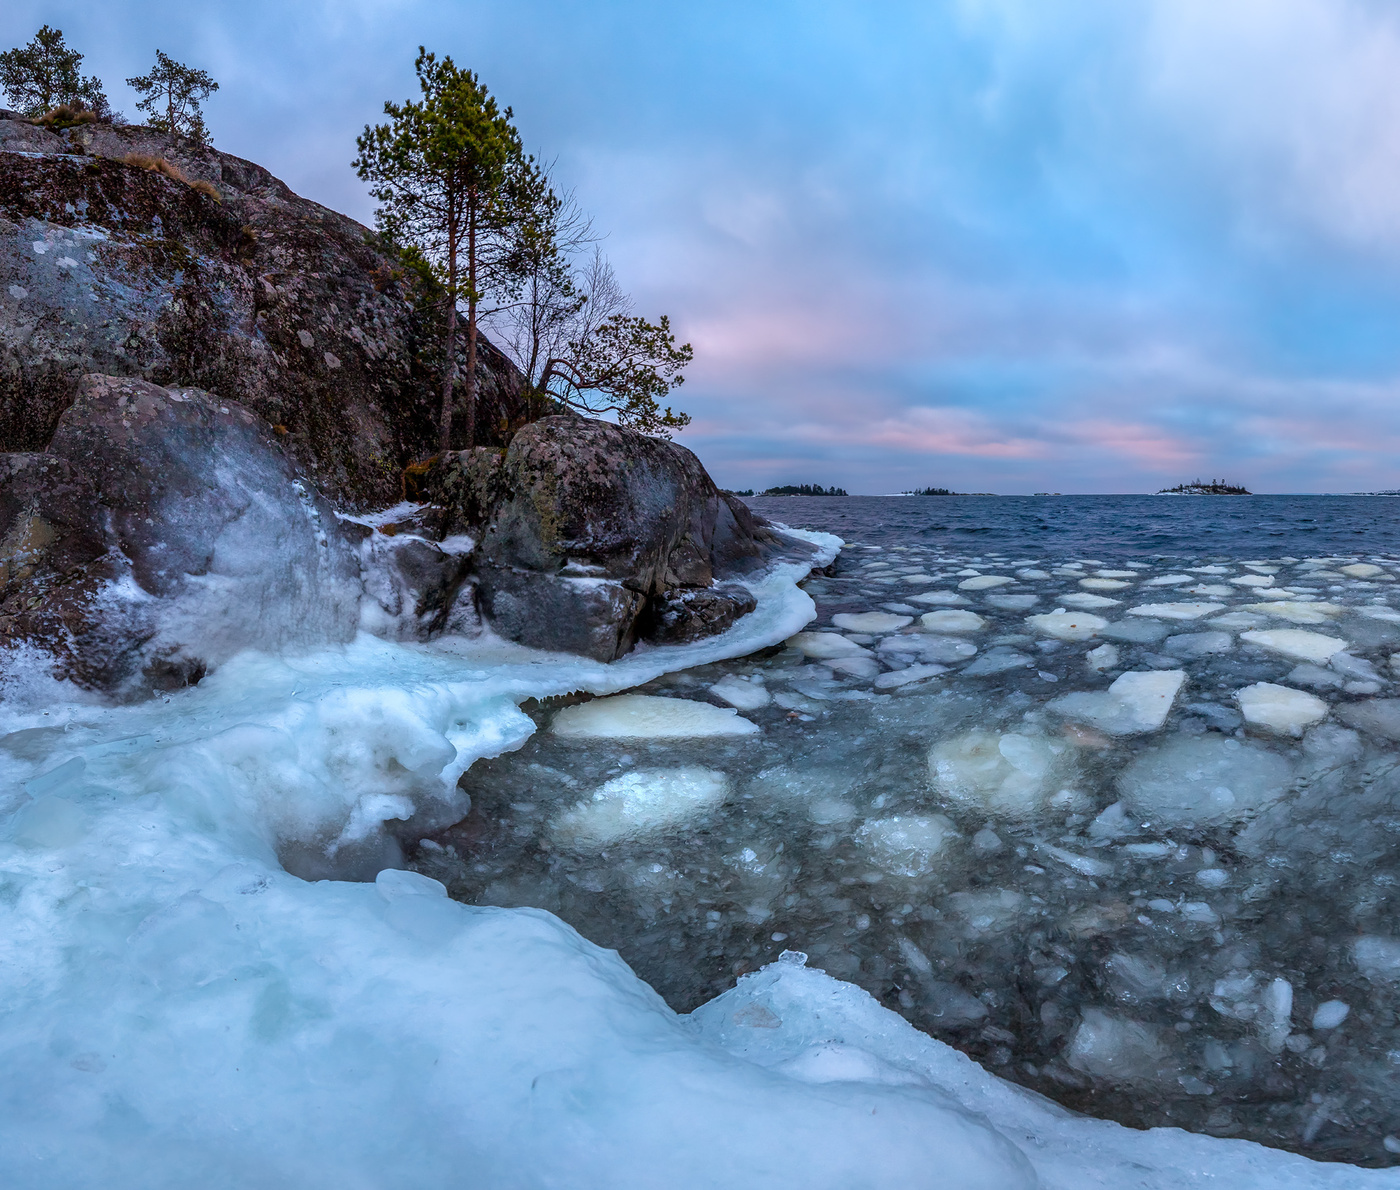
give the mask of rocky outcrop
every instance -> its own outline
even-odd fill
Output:
[[[357,627],[360,586],[357,546],[320,495],[300,480],[267,423],[240,405],[194,389],[165,389],[134,379],[86,376],[76,399],[63,414],[46,453],[0,454],[0,644],[35,646],[55,657],[57,675],[110,694],[131,695],[188,684],[239,650],[350,639]]]
[[[803,543],[780,538],[735,498],[719,491],[692,451],[605,422],[570,416],[547,417],[520,430],[504,452],[480,449],[441,457],[419,480],[423,495],[438,506],[441,533],[470,532],[478,536],[474,571],[482,613],[497,633],[536,648],[569,651],[611,661],[642,639],[674,644],[722,631],[755,606],[752,594],[729,581],[767,563],[778,549],[804,553]]]
[[[397,498],[402,467],[435,451],[440,362],[436,321],[412,281],[361,224],[295,195],[271,174],[251,162],[141,127],[88,124],[58,134],[14,119],[0,123],[0,451],[43,451],[87,372],[127,376],[166,386],[201,388],[248,408],[276,427],[284,450],[338,507],[381,507]],[[477,423],[487,430],[520,414],[519,378],[505,358],[485,342],[479,372],[483,400]]]

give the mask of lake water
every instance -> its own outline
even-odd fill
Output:
[[[849,544],[829,573],[808,581],[818,619],[784,647],[663,677],[636,692],[736,708],[757,731],[708,739],[577,738],[553,727],[567,700],[525,706],[541,729],[518,751],[474,766],[464,780],[474,807],[468,819],[418,846],[413,863],[469,903],[545,907],[620,954],[677,1009],[690,1010],[791,948],[998,1072],[1081,1111],[1141,1126],[1172,1125],[1367,1165],[1395,1164],[1400,1147],[1400,753],[1394,658],[1400,655],[1400,503],[1377,497],[756,498],[751,505],[775,521],[837,533]]]

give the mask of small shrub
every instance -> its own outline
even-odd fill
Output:
[[[222,202],[220,193],[212,183],[206,180],[200,179],[189,183],[191,189],[208,197],[217,202]]]
[[[170,179],[179,182],[216,201],[221,202],[222,198],[216,187],[211,182],[201,179],[191,180],[175,165],[164,158],[134,152],[126,155],[120,159],[124,164],[152,172],[157,172]]]
[[[32,124],[58,131],[82,125],[95,123],[99,120],[96,112],[75,105],[61,104],[43,115],[32,120]]]

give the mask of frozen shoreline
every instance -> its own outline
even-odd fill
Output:
[[[0,1046],[9,1076],[0,1098],[0,1172],[9,1186],[125,1186],[692,1185],[1020,1187],[1251,1185],[1345,1187],[1399,1182],[1392,1174],[1317,1163],[1254,1145],[1080,1119],[992,1076],[851,987],[790,961],[764,969],[687,1018],[675,1015],[617,959],[542,911],[473,908],[447,901],[435,881],[391,870],[374,883],[306,882],[285,874],[278,855],[298,845],[371,860],[382,821],[406,818],[426,830],[462,814],[455,778],[476,759],[516,748],[534,728],[517,703],[578,690],[611,694],[672,670],[743,655],[791,636],[812,618],[812,600],[795,586],[807,567],[783,564],[754,586],[760,607],[723,637],[680,648],[640,649],[612,665],[541,655],[498,641],[408,647],[368,638],[296,658],[238,657],[188,692],[126,708],[45,702],[37,689],[9,707],[13,733],[0,740],[0,992]]]

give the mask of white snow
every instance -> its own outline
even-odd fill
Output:
[[[1249,630],[1241,634],[1241,640],[1300,661],[1322,664],[1346,648],[1346,640],[1298,629]]]
[[[550,729],[555,735],[575,739],[672,739],[755,734],[760,731],[758,725],[738,715],[737,710],[685,699],[645,695],[623,694],[564,708],[555,716]]]
[[[1288,687],[1266,682],[1260,682],[1239,690],[1236,697],[1246,722],[1281,734],[1301,736],[1305,728],[1324,719],[1328,712],[1328,704],[1314,695]]]
[[[1159,670],[1147,672],[1132,671],[1122,674],[1104,691],[1074,692],[1052,701],[1048,708],[1059,714],[1094,727],[1111,735],[1130,735],[1154,731],[1161,728],[1185,679],[1184,670]]]
[[[630,771],[608,781],[592,794],[591,798],[560,814],[550,826],[554,840],[576,847],[600,847],[628,838],[657,833],[679,825],[723,803],[730,791],[730,780],[724,772],[693,766],[668,769]]]

